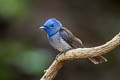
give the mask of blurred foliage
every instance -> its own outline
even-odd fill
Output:
[[[6,66],[4,66],[6,65],[1,62],[0,63],[0,80],[13,80],[14,77],[13,76],[11,73],[11,70]]]
[[[48,53],[51,53],[47,51],[42,49],[35,49],[29,46],[22,43],[16,42],[4,41],[0,43],[0,64],[3,63],[4,63],[4,66],[6,65],[5,64],[10,66],[11,65],[16,67],[21,70],[23,70],[21,71],[27,74],[38,75],[39,75],[39,76],[43,74],[43,72],[48,66],[51,62],[52,60],[52,56],[48,56]],[[10,74],[11,75],[8,69],[8,68],[5,67],[1,66],[0,67],[0,80],[10,80],[9,76],[10,78]],[[9,79],[1,79],[3,78],[7,78]]]
[[[27,15],[28,7],[26,0],[0,0],[0,15],[4,17],[5,18],[16,18],[24,15],[24,17],[26,13]]]

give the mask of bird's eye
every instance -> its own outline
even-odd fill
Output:
[[[54,27],[54,24],[51,24],[51,27]]]

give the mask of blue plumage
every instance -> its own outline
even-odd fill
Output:
[[[59,21],[54,18],[50,18],[52,19],[48,19],[43,26],[40,27],[40,29],[42,29],[46,31],[47,33],[48,39],[51,45],[56,49],[61,52],[64,52],[71,49],[77,48],[84,47],[81,40],[74,36],[69,30],[64,27],[62,27],[62,25]],[[101,62],[105,62],[108,60],[102,56],[97,56],[99,57],[93,57],[88,59],[91,60],[94,64],[103,63]]]
[[[62,24],[57,20],[54,18],[50,18],[52,19],[47,20],[44,25],[45,26],[40,27],[40,28],[45,30],[47,32],[48,38],[48,39],[50,43],[53,47],[61,52],[67,51],[68,50],[72,48],[62,37],[60,33],[61,33],[60,30],[62,28]],[[65,35],[65,34],[66,33],[62,34]]]
[[[55,32],[56,34],[58,30],[59,31],[62,26],[62,25],[59,21],[54,18],[50,18],[52,19],[47,20],[43,26],[39,28],[46,30],[45,31],[47,32],[48,36],[51,36],[55,34]]]

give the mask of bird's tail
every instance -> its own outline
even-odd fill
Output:
[[[107,59],[105,57],[101,56],[96,56],[98,57],[93,57],[87,58],[95,64],[104,63],[102,62],[107,62]]]

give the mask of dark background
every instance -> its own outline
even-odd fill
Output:
[[[120,1],[118,0],[0,0],[0,80],[39,80],[42,76],[44,74],[44,70],[48,68],[54,59],[58,52],[52,48],[48,42],[45,31],[40,31],[39,28],[42,24],[43,25],[46,20],[53,17],[61,21],[62,25],[66,27],[73,32],[74,35],[81,39],[86,47],[91,47],[101,45],[113,38],[119,31],[120,33]],[[67,63],[60,71],[57,76],[55,80],[120,80],[120,48],[118,47],[108,54],[104,55],[108,60],[108,62],[103,64],[95,65],[88,60],[87,59],[79,60],[75,60]]]

